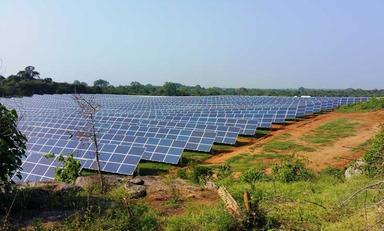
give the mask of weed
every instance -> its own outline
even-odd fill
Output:
[[[208,177],[212,175],[212,170],[210,167],[202,166],[193,166],[191,170],[191,180],[195,183],[205,183],[205,181]]]
[[[300,180],[307,180],[312,178],[313,174],[307,169],[306,168],[303,162],[299,160],[287,160],[279,164],[274,166],[273,169],[273,174],[275,178],[276,179],[282,182],[288,183]]]
[[[365,168],[364,166],[364,171],[367,175],[372,177],[375,176],[384,176],[384,171],[383,167],[384,159],[384,131],[383,126],[381,130],[371,141],[371,145],[364,155],[363,159],[366,163]]]
[[[250,168],[252,169],[249,169],[242,174],[241,179],[244,182],[252,185],[253,184],[266,178],[264,172],[258,169]]]

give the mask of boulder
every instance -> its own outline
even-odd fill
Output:
[[[366,164],[365,162],[361,160],[357,160],[354,164],[346,169],[345,174],[345,178],[348,179],[352,178],[354,176],[361,175],[363,173],[363,169]]]
[[[76,179],[75,184],[75,185],[80,187],[84,189],[89,191],[93,189],[99,185],[99,179],[97,175],[92,175],[94,176],[81,176]]]
[[[147,194],[146,187],[143,185],[139,185],[128,183],[124,185],[124,187],[126,191],[130,194],[130,198],[133,199],[137,199],[143,197],[145,197]]]

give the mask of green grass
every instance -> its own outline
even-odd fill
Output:
[[[243,202],[243,195],[244,191],[250,191],[252,196],[256,195],[261,198],[260,207],[266,212],[268,217],[279,222],[284,228],[284,230],[336,230],[335,223],[339,224],[336,227],[345,227],[338,230],[350,230],[354,228],[353,224],[350,219],[351,216],[355,216],[363,211],[364,205],[371,206],[382,198],[383,194],[380,190],[373,190],[360,194],[344,207],[338,207],[340,203],[348,197],[352,193],[372,182],[372,179],[363,176],[354,178],[344,182],[336,177],[329,175],[321,175],[310,181],[301,181],[290,183],[285,183],[270,181],[265,181],[257,182],[253,188],[257,191],[252,191],[252,187],[248,184],[235,179],[224,179],[218,182],[219,185],[224,185],[241,205]],[[363,219],[356,219],[356,227],[361,227]]]
[[[222,144],[214,144],[212,148],[213,150],[218,151],[226,151],[233,150],[234,148],[234,146]]]
[[[143,176],[150,175],[156,175],[168,173],[168,172],[172,167],[173,166],[169,164],[143,161],[141,161],[138,166],[138,169],[139,175]]]
[[[338,111],[341,112],[347,113],[354,112],[364,112],[375,111],[380,110],[384,108],[384,98],[373,98],[369,100],[369,101],[361,103],[358,103],[350,105],[346,105],[339,108]]]
[[[315,149],[310,147],[305,146],[300,144],[298,144],[291,140],[282,141],[278,140],[276,140],[268,143],[263,146],[263,150],[266,152],[283,151],[302,152],[311,152],[315,151]]]
[[[316,144],[324,145],[328,145],[332,144],[339,139],[355,135],[358,122],[348,119],[340,118],[327,123],[319,127],[307,135],[302,137],[303,140],[309,143]]]
[[[166,219],[165,224],[165,230],[172,231],[192,231],[197,230],[202,231],[206,230],[209,231],[232,230],[236,230],[236,223],[234,219],[227,213],[225,208],[221,205],[212,206],[200,205],[192,205],[192,204],[187,207],[187,211],[185,214],[173,216]]]
[[[271,132],[271,130],[267,129],[257,129],[255,134],[256,138],[258,138],[269,135]]]
[[[212,154],[208,153],[201,152],[185,151],[184,151],[182,155],[182,161],[181,159],[182,165],[187,165],[195,163],[200,163],[209,158],[212,157]]]
[[[262,169],[266,167],[261,161],[261,160],[266,159],[283,159],[287,157],[286,155],[274,153],[267,153],[263,154],[257,154],[253,155],[247,154],[240,154],[232,157],[225,162],[230,165],[232,171],[238,172],[242,172],[250,168]]]

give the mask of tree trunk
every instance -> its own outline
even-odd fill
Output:
[[[247,212],[250,213],[251,209],[250,193],[247,191],[245,191],[243,195],[244,207]]]
[[[104,182],[103,177],[101,171],[99,158],[99,154],[98,143],[96,131],[93,119],[93,116],[92,118],[92,129],[93,135],[92,133],[93,139],[93,140],[95,148],[95,157],[97,164],[97,172],[98,170],[99,181],[102,195],[104,192]]]

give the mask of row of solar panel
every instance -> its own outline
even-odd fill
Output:
[[[282,123],[286,120],[324,110],[329,110],[343,103],[353,103],[367,99],[353,99],[327,98],[315,99],[259,97],[166,97],[140,97],[95,95],[86,97],[94,97],[95,101],[103,105],[96,118],[100,147],[101,167],[102,171],[131,175],[141,159],[177,164],[184,149],[207,151],[211,149],[213,142],[229,143],[233,144],[239,134],[255,134],[256,129],[262,127],[269,128],[272,123]],[[31,181],[52,179],[54,167],[61,166],[56,157],[52,160],[46,160],[44,153],[51,152],[66,155],[73,152],[75,158],[80,160],[83,168],[95,169],[94,154],[94,148],[88,139],[87,121],[79,114],[78,107],[70,95],[56,95],[52,96],[38,96],[13,100],[5,100],[7,104],[23,113],[23,119],[20,123],[21,130],[25,132],[29,138],[27,156],[23,161],[23,181]]]

